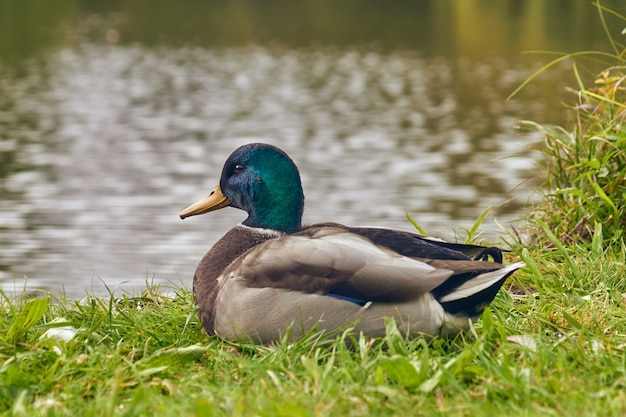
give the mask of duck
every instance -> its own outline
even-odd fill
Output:
[[[179,213],[181,219],[230,207],[246,211],[247,218],[232,228],[210,248],[198,264],[193,280],[193,292],[199,318],[206,332],[228,341],[251,341],[266,344],[278,342],[287,335],[294,340],[312,330],[333,335],[343,328],[373,338],[386,336],[387,320],[394,320],[400,332],[409,337],[450,337],[468,329],[492,301],[508,277],[523,266],[522,261],[503,266],[503,250],[498,248],[446,242],[404,230],[375,227],[352,227],[336,223],[303,224],[304,194],[299,171],[292,159],[278,147],[264,143],[250,143],[237,148],[224,163],[218,185],[206,196]]]

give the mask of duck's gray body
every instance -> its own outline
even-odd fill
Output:
[[[230,340],[250,339],[266,343],[279,340],[290,327],[292,337],[297,337],[315,326],[319,330],[331,331],[353,324],[355,332],[374,337],[385,335],[385,317],[395,318],[400,331],[413,335],[449,336],[468,328],[470,319],[476,319],[508,276],[521,265],[514,265],[504,268],[499,263],[470,260],[461,253],[452,253],[406,232],[404,236],[413,236],[415,246],[421,247],[422,253],[433,252],[442,257],[446,254],[459,259],[444,259],[407,257],[385,246],[380,245],[344,226],[332,224],[312,226],[294,234],[284,235],[274,231],[238,225],[226,234],[200,262],[194,280],[194,291],[203,325],[209,332]],[[482,294],[486,298],[481,302],[472,302],[473,308],[454,313],[447,312],[444,306]],[[460,281],[456,290],[438,294],[435,290],[447,281],[464,274],[471,278]]]

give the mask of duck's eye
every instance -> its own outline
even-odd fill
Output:
[[[242,165],[240,164],[236,164],[238,165],[235,165],[234,169],[234,173],[239,173],[243,171],[245,167]]]

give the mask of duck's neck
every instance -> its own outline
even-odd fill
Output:
[[[236,228],[240,228],[245,231],[250,233],[260,239],[263,239],[263,237],[270,239],[277,237],[283,236],[288,233],[277,230],[270,228],[266,228],[246,225],[244,221],[236,226]]]
[[[257,202],[248,210],[248,218],[241,224],[256,229],[273,231],[277,233],[293,233],[301,229],[301,222],[303,211],[303,197],[298,195],[286,197],[281,195],[274,199],[275,195],[266,194],[264,197],[266,201]]]
[[[287,222],[279,220],[274,220],[258,221],[254,216],[249,216],[243,223],[242,221],[242,226],[248,227],[255,230],[260,231],[266,231],[275,233],[280,234],[286,234],[293,233],[301,229],[301,223],[291,221]]]

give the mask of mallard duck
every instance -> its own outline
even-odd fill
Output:
[[[182,219],[227,207],[244,210],[248,217],[225,234],[200,261],[193,280],[193,291],[200,319],[207,332],[228,340],[252,340],[267,343],[279,340],[290,327],[294,338],[314,327],[319,330],[330,331],[352,325],[355,332],[374,337],[385,336],[385,318],[394,318],[403,334],[449,336],[468,328],[470,321],[476,319],[491,302],[507,278],[524,264],[502,265],[502,251],[496,248],[449,243],[433,240],[412,232],[384,228],[350,227],[332,222],[302,226],[304,196],[298,168],[286,153],[270,144],[254,143],[237,148],[225,162],[219,183],[212,192],[180,213]]]

